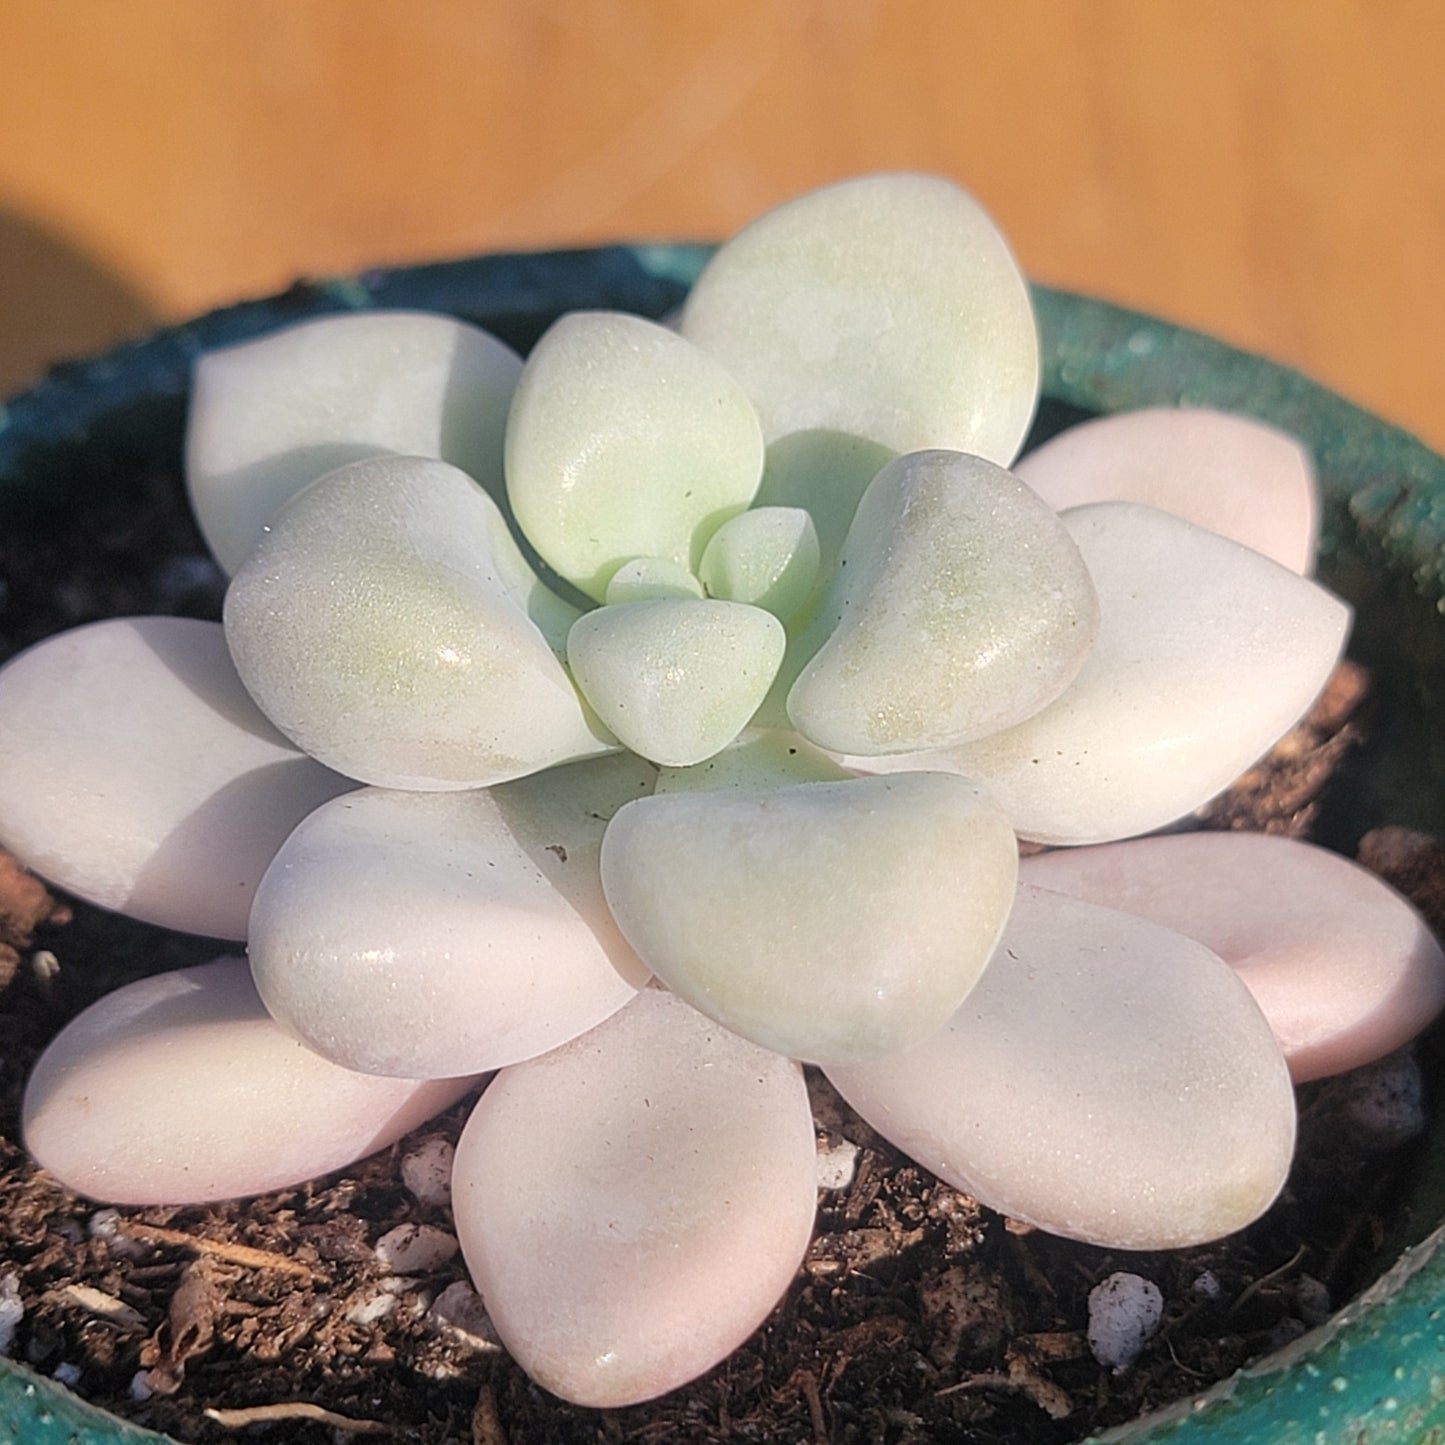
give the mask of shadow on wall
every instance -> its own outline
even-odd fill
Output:
[[[151,304],[117,277],[52,232],[24,216],[0,208],[0,399],[34,382],[51,364],[83,356],[153,329],[160,319]]]

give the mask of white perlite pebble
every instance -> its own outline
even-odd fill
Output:
[[[372,1324],[387,1317],[394,1312],[397,1302],[397,1296],[382,1291],[378,1291],[355,1304],[346,1311],[344,1318],[349,1322],[364,1326]]]
[[[522,560],[495,503],[454,466],[418,458],[389,458],[357,463],[320,479],[287,505],[232,582],[223,610],[227,641],[244,684],[273,723],[308,752],[350,777],[385,787],[425,790],[479,788],[616,745],[596,732],[554,651],[576,612],[547,592]]]
[[[1259,1216],[1277,1195],[1289,1167],[1295,1135],[1294,1097],[1283,1058],[1258,1007],[1233,971],[1199,944],[1144,920],[1024,885],[990,965],[948,1025],[921,1045],[873,1063],[825,1071],[855,1111],[917,1162],[990,1207],[1059,1235],[1113,1248],[1154,1249],[1182,1247],[1225,1236]]]
[[[808,1245],[816,1202],[814,1130],[801,1069],[732,1035],[663,990],[648,989],[600,1028],[539,1059],[502,1071],[484,1094],[458,1145],[453,1191],[456,1222],[467,1266],[506,1348],[537,1383],[572,1403],[609,1408],[654,1398],[698,1376],[727,1355],[759,1325],[792,1280]]]
[[[1218,1299],[1222,1293],[1222,1286],[1216,1274],[1212,1270],[1206,1269],[1195,1276],[1190,1285],[1190,1293],[1201,1299]]]
[[[721,360],[755,402],[769,444],[797,433],[829,432],[864,438],[897,454],[938,446],[973,453],[1007,466],[1021,444],[1036,405],[1039,346],[1027,287],[1002,235],[975,201],[948,180],[924,175],[891,174],[850,179],[790,200],[750,224],[719,249],[692,289],[684,306],[681,333]]]
[[[1016,463],[1014,473],[1057,510],[1100,501],[1134,501],[1157,507],[1246,545],[1302,575],[1313,571],[1319,521],[1318,489],[1310,456],[1295,438],[1253,419],[1206,408],[1151,408],[1090,419],[1061,433]]]
[[[89,1238],[110,1241],[119,1237],[117,1226],[120,1218],[119,1211],[113,1208],[105,1208],[94,1212],[87,1221],[87,1234]]]
[[[309,483],[339,466],[378,455],[412,455],[442,459],[464,470],[499,502],[504,496],[502,461],[506,416],[523,364],[518,356],[498,339],[460,320],[426,313],[378,312],[318,319],[203,356],[195,369],[186,448],[187,486],[198,522],[217,560],[229,574],[243,563],[280,507]]]
[[[784,629],[775,617],[760,608],[722,600],[660,599],[599,608],[579,618],[568,635],[567,658],[577,684],[601,720],[626,747],[655,763],[686,767],[715,755],[742,731],[766,694],[781,661],[785,643]]]
[[[848,1189],[856,1175],[860,1147],[843,1136],[831,1136],[819,1144],[817,1156],[817,1184],[820,1189],[831,1191]]]
[[[123,1259],[139,1259],[148,1252],[150,1247],[145,1243],[120,1232],[119,1226],[120,1216],[119,1211],[113,1208],[97,1210],[87,1219],[86,1238],[104,1241],[107,1253]]]
[[[250,699],[236,674],[218,624],[187,619],[155,617],[101,621],[48,639],[14,658],[0,673],[0,841],[50,882],[88,901],[164,927],[228,939],[244,938],[249,907],[260,877],[289,832],[316,806],[356,785],[305,756],[272,727]]]
[[[1422,1133],[1426,1122],[1424,1078],[1414,1048],[1407,1047],[1385,1058],[1330,1080],[1317,1097],[1315,1108],[1320,1117],[1330,1121],[1327,1127],[1337,1144],[1357,1155],[1381,1154],[1397,1148]]]
[[[455,1255],[459,1247],[457,1239],[450,1233],[431,1225],[408,1223],[394,1227],[377,1241],[374,1251],[378,1264],[393,1274],[428,1274],[437,1270]]]
[[[1088,1301],[1087,1337],[1091,1353],[1099,1364],[1119,1375],[1135,1362],[1158,1329],[1163,1317],[1164,1300],[1161,1291],[1152,1281],[1131,1272],[1115,1272],[1090,1290]]]
[[[920,773],[756,790],[678,791],[643,799],[620,810],[602,842],[602,880],[609,905],[623,933],[655,975],[694,1006],[746,1038],[789,1057],[829,1064],[875,1059],[921,1039],[947,1021],[984,969],[1012,902],[1017,869],[1016,841],[1003,815],[981,790],[953,775]]]
[[[24,1096],[22,1130],[29,1153],[62,1184],[89,1198],[121,1204],[186,1204],[255,1194],[311,1180],[385,1147],[460,1098],[473,1083],[467,1079],[423,1081],[366,1076],[338,1068],[288,1036],[265,1014],[243,959],[223,959],[203,966],[164,973],[126,986],[102,998],[69,1023],[45,1050],[31,1075]]]
[[[12,1271],[0,1276],[0,1356],[7,1356],[11,1354],[18,1328],[24,1317],[25,1309],[19,1293],[19,1275]]]
[[[292,834],[263,880],[252,912],[249,951],[257,988],[280,1025],[338,1064],[369,1073],[431,1078],[483,1072],[541,1053],[594,1026],[626,1003],[649,975],[616,928],[603,898],[598,861],[606,821],[625,803],[651,790],[654,770],[637,758],[620,755],[547,771],[490,789],[438,795],[367,789],[316,812]]]
[[[1220,792],[1292,726],[1316,698],[1340,656],[1349,629],[1350,609],[1332,594],[1245,547],[1161,511],[1132,503],[1101,503],[1071,510],[1061,517],[1084,556],[1100,601],[1101,621],[1095,645],[1078,676],[1058,699],[1026,722],[975,743],[889,758],[844,757],[844,762],[867,771],[944,767],[980,781],[994,794],[1023,838],[1075,846],[1137,836],[1175,821]]]
[[[1254,994],[1284,1052],[1295,1082],[1341,1073],[1389,1053],[1421,1031],[1445,1006],[1445,955],[1415,908],[1375,875],[1333,852],[1290,838],[1236,832],[1202,832],[1120,842],[1093,848],[1058,850],[1021,861],[1020,877],[1026,882],[1147,918],[1200,942],[1231,965]]]
[[[429,1207],[445,1207],[450,1201],[450,1181],[454,1160],[454,1146],[447,1140],[439,1135],[424,1140],[402,1158],[400,1168],[403,1183],[418,1202]]]
[[[887,754],[949,746],[983,737],[1023,721],[1054,700],[1077,675],[1098,632],[1099,604],[1078,548],[1058,519],[1038,497],[1009,473],[981,458],[943,450],[904,455],[877,474],[860,503],[829,592],[809,630],[826,639],[790,689],[786,707],[793,726],[820,746],[840,753]]]
[[[479,1351],[496,1351],[500,1346],[500,1342],[482,1299],[466,1281],[455,1281],[440,1293],[427,1311],[428,1322],[462,1344]]]
[[[600,601],[617,567],[636,556],[663,558],[693,572],[719,523],[747,507],[757,490],[763,465],[763,440],[756,412],[737,382],[707,353],[668,329],[636,316],[607,312],[576,312],[563,316],[545,333],[529,356],[512,405],[506,439],[506,487],[521,530],[552,569]]]

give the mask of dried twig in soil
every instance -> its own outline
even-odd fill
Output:
[[[297,1260],[278,1253],[233,1243],[194,1236],[181,1231],[121,1219],[116,1224],[117,1232],[142,1242],[186,1248],[245,1268],[277,1270],[316,1283],[327,1283],[326,1278]]]
[[[226,1428],[240,1429],[287,1420],[302,1420],[322,1424],[347,1433],[364,1434],[393,1433],[392,1427],[378,1421],[348,1417],[308,1402],[294,1402],[230,1409],[206,1408],[203,1415]]]

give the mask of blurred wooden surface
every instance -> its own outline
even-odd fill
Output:
[[[1445,449],[1445,413],[1438,399],[1445,348],[1445,135],[1440,93],[1445,54],[1445,6],[1430,0],[714,0],[0,0],[0,395],[30,379],[46,363],[202,308],[285,285],[293,276],[494,248],[570,245],[606,239],[720,236],[790,193],[859,170],[916,167],[957,177],[994,212],[1032,276],[1149,309],[1298,365]]]

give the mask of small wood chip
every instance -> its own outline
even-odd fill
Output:
[[[364,1434],[392,1433],[392,1427],[379,1421],[351,1418],[307,1402],[293,1402],[230,1409],[208,1408],[204,1411],[205,1416],[225,1428],[242,1429],[255,1425],[286,1420],[304,1420],[329,1426],[345,1433]]]
[[[507,1434],[501,1423],[494,1388],[489,1384],[484,1384],[481,1390],[471,1418],[471,1433],[472,1445],[509,1445]]]
[[[1067,1418],[1075,1408],[1072,1400],[1061,1388],[1041,1375],[1023,1358],[1009,1354],[1007,1373],[989,1372],[975,1374],[966,1379],[937,1391],[938,1397],[973,1391],[994,1390],[1023,1394],[1052,1419],[1058,1420]]]
[[[798,1383],[807,1405],[814,1445],[831,1445],[817,1380],[810,1371],[802,1370],[797,1375]]]
[[[7,851],[0,850],[0,936],[6,943],[21,948],[27,946],[31,936],[41,924],[54,920],[60,906],[41,881],[29,872]]]
[[[47,1297],[60,1302],[75,1305],[90,1314],[122,1329],[132,1329],[141,1326],[145,1321],[139,1312],[116,1297],[89,1286],[73,1284],[51,1292]]]
[[[1089,1353],[1086,1334],[1083,1330],[1038,1332],[1020,1337],[1044,1360],[1072,1360],[1086,1358]]]
[[[1009,1351],[1007,1355],[1008,1378],[1013,1386],[1022,1392],[1052,1419],[1058,1420],[1066,1418],[1073,1413],[1075,1407],[1071,1398],[1063,1389],[1038,1371],[1025,1354]]]
[[[202,1256],[190,1262],[170,1301],[168,1318],[171,1335],[170,1358],[177,1363],[208,1350],[214,1338],[216,1319],[223,1300],[222,1292],[208,1257]]]
[[[873,1150],[864,1148],[859,1156],[853,1183],[847,1196],[844,1211],[845,1217],[851,1224],[861,1220],[881,1189],[883,1178],[883,1165],[879,1157]]]
[[[148,1225],[122,1219],[116,1222],[116,1232],[142,1242],[187,1248],[246,1268],[272,1269],[314,1282],[326,1282],[324,1277],[304,1264],[284,1255],[243,1245],[197,1237],[178,1230]]]

